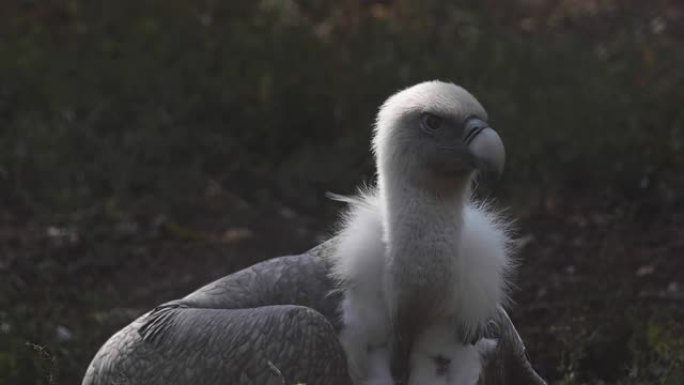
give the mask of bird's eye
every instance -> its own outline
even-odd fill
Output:
[[[421,125],[422,129],[428,132],[432,132],[440,128],[443,124],[443,120],[441,117],[428,113],[424,113],[421,117]]]

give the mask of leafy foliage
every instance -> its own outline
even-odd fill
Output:
[[[441,1],[370,4],[351,2],[340,5],[274,0],[241,4],[184,1],[98,2],[74,1],[4,4],[0,47],[2,168],[13,189],[29,203],[73,209],[75,203],[111,197],[130,200],[148,196],[164,202],[193,195],[205,177],[226,177],[229,181],[248,176],[264,179],[277,175],[283,185],[313,175],[309,184],[348,188],[361,169],[369,174],[366,145],[375,108],[391,91],[431,77],[453,80],[466,86],[482,99],[511,149],[509,180],[557,184],[573,172],[602,178],[618,171],[636,174],[680,166],[684,114],[671,100],[682,100],[681,45],[648,30],[653,11],[638,19],[638,9],[613,12],[612,30],[602,36],[583,36],[581,28],[526,34],[508,26],[497,5],[456,5]],[[342,175],[320,171],[348,162],[358,166]]]

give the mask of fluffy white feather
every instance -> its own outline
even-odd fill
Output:
[[[333,258],[333,276],[345,285],[346,289],[341,311],[344,326],[339,337],[347,353],[350,368],[355,384],[392,384],[387,353],[391,324],[388,312],[388,299],[385,292],[387,246],[383,238],[383,222],[382,207],[377,192],[365,192],[358,197],[347,199],[350,207],[344,218],[339,235],[339,243]],[[459,318],[467,320],[467,324],[474,328],[483,324],[493,315],[497,306],[507,302],[507,279],[512,269],[511,246],[507,222],[485,205],[469,202],[464,206],[461,238],[453,240],[459,245],[458,250],[452,257],[455,262],[453,274],[458,276],[451,291],[454,309],[460,309]],[[446,375],[430,381],[435,376],[434,357],[441,355],[454,362],[449,371],[452,381],[443,383],[452,385],[473,384],[466,379],[478,378],[480,361],[480,348],[462,345],[455,337],[453,324],[448,328],[443,323],[427,330],[418,340],[412,356],[412,371],[411,384],[431,385],[446,381]]]
[[[439,324],[427,329],[418,340],[411,355],[411,365],[409,385],[438,385],[475,384],[480,376],[481,368],[481,357],[496,345],[496,341],[489,339],[482,339],[475,345],[466,345],[453,342],[453,334],[448,324]],[[449,362],[448,367],[442,368],[436,367],[438,361]]]

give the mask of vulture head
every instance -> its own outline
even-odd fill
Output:
[[[440,195],[449,189],[467,183],[476,171],[499,174],[503,171],[505,156],[504,146],[498,134],[487,124],[487,114],[483,107],[468,91],[454,84],[437,81],[427,81],[393,94],[381,107],[377,118],[373,147],[376,158],[380,185],[393,184],[403,181],[413,186],[427,188]]]

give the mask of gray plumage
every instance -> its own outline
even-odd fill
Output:
[[[110,338],[95,355],[83,379],[83,385],[116,384],[214,385],[223,384],[250,385],[265,384],[350,385],[343,349],[337,340],[340,296],[334,283],[329,277],[329,254],[335,243],[330,241],[304,254],[277,258],[260,263],[217,280],[180,299],[166,303],[143,315]],[[495,351],[485,358],[485,369],[479,383],[483,385],[544,384],[527,361],[522,341],[502,309],[498,320],[493,320],[492,337],[503,337]]]

